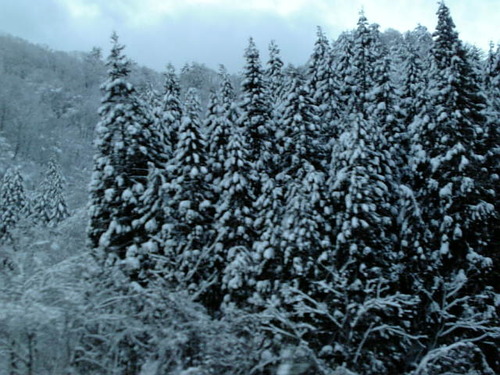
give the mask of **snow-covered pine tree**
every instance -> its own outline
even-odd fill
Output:
[[[328,236],[331,229],[326,219],[325,212],[325,185],[324,164],[326,150],[320,138],[320,119],[318,115],[319,110],[311,94],[309,85],[299,72],[290,73],[292,78],[288,95],[283,105],[283,115],[279,125],[283,133],[282,172],[277,175],[277,179],[282,185],[284,189],[284,205],[281,227],[282,232],[279,251],[281,259],[277,262],[282,269],[279,281],[284,285],[296,284],[304,291],[310,291],[310,281],[315,279],[315,265],[324,247],[328,247]]]
[[[338,93],[337,100],[339,108],[339,115],[349,110],[349,106],[352,87],[351,65],[352,65],[354,42],[353,40],[354,36],[352,32],[348,33],[344,32],[339,37],[336,42],[332,44],[332,54],[334,57],[334,68],[337,79],[338,87]],[[338,131],[339,135],[343,133],[344,129],[339,128]],[[340,127],[340,123],[336,125]]]
[[[280,291],[280,282],[283,266],[281,262],[282,256],[282,248],[281,239],[282,233],[281,226],[285,202],[283,184],[274,177],[268,177],[262,180],[261,191],[254,204],[255,219],[254,224],[256,239],[252,244],[255,262],[254,276],[255,282],[255,287],[251,302],[255,305],[260,307],[264,306],[269,302],[274,305],[282,305],[282,297]]]
[[[295,69],[289,68],[290,84],[287,92],[287,96],[283,104],[282,114],[279,120],[280,138],[279,143],[282,148],[280,151],[280,164],[281,173],[287,174],[291,180],[295,179],[297,170],[303,166],[303,162],[307,161],[321,171],[327,151],[322,143],[320,126],[321,120],[319,116],[320,111],[313,97],[310,86],[303,76]]]
[[[147,241],[147,234],[134,228],[134,221],[142,216],[140,199],[146,187],[148,172],[148,163],[152,163],[159,168],[165,160],[164,150],[160,137],[154,130],[154,121],[131,84],[127,80],[131,65],[123,53],[124,46],[118,42],[118,36],[114,33],[112,37],[112,48],[107,62],[108,70],[108,79],[102,87],[103,91],[102,105],[99,111],[101,119],[97,126],[96,145],[97,150],[94,159],[94,169],[90,186],[90,224],[88,230],[89,241],[94,254],[101,264],[121,266],[133,281],[147,282],[144,265],[148,262],[148,254],[141,251],[141,244]]]
[[[323,84],[325,73],[328,73],[328,64],[330,61],[330,44],[321,27],[317,27],[317,38],[314,45],[312,54],[309,59],[307,69],[308,82],[313,93],[316,93],[317,89]]]
[[[146,110],[151,113],[154,125],[153,130],[160,138],[160,142],[164,149],[165,156],[169,159],[172,157],[173,148],[172,141],[172,131],[170,125],[167,121],[164,121],[164,104],[162,95],[150,84],[145,89],[140,97],[147,109]]]
[[[37,224],[48,225],[55,225],[69,216],[69,212],[67,206],[64,196],[64,188],[65,180],[62,175],[60,165],[52,158],[48,163],[44,177],[37,190],[34,194],[29,212],[30,218]]]
[[[373,112],[384,109],[382,105],[377,108],[377,81],[382,85],[385,81],[376,74],[377,61],[382,63],[373,30],[369,27],[365,15],[361,14],[353,39],[351,63],[344,73],[343,92],[350,93],[345,104],[342,122],[343,133],[334,144],[328,182],[328,189],[330,222],[333,227],[331,234],[332,248],[324,250],[319,259],[318,289],[313,300],[309,300],[299,293],[299,311],[312,308],[311,324],[324,333],[310,341],[316,345],[330,345],[335,348],[330,353],[333,363],[345,363],[352,369],[364,374],[398,373],[404,361],[402,355],[409,347],[412,340],[405,326],[410,319],[415,302],[413,297],[400,293],[399,285],[402,269],[396,234],[396,208],[398,185],[394,169],[395,164],[388,150],[389,146],[383,127],[385,123],[373,116]],[[332,314],[337,329],[329,333],[325,325],[333,323],[327,314]],[[325,301],[326,305],[318,308],[318,301]]]
[[[375,32],[369,25],[366,17],[362,11],[357,24],[357,29],[351,34],[343,34],[337,43],[339,52],[344,55],[337,58],[337,74],[339,78],[339,96],[340,108],[342,115],[338,121],[339,133],[350,132],[351,114],[355,113],[359,113],[366,117],[371,109],[373,111],[374,77],[375,66],[374,61],[376,56],[374,38]],[[332,155],[332,159],[336,156]]]
[[[259,52],[256,47],[255,43],[251,37],[248,46],[245,52],[245,57],[246,61],[243,74],[243,80],[241,85],[242,99],[240,106],[241,111],[238,125],[243,128],[244,136],[249,147],[251,161],[259,174],[266,173],[271,173],[273,168],[272,163],[273,157],[275,153],[273,150],[274,144],[274,133],[272,127],[272,115],[271,102],[268,88],[266,84],[263,69],[260,60]]]
[[[169,134],[169,143],[171,146],[172,152],[176,145],[178,140],[177,134],[180,126],[183,113],[180,96],[181,92],[179,80],[176,74],[174,66],[172,64],[168,64],[164,76],[164,87],[162,107],[162,124],[165,132]]]
[[[262,190],[255,204],[257,241],[253,245],[257,258],[256,277],[257,282],[254,303],[261,304],[268,299],[272,299],[276,302],[281,299],[279,288],[286,274],[284,259],[282,236],[282,223],[287,185],[291,183],[296,179],[301,180],[305,174],[300,171],[306,161],[320,169],[325,153],[321,146],[319,138],[319,122],[318,111],[305,80],[295,68],[287,68],[290,84],[286,100],[282,103],[281,117],[278,121],[277,144],[279,151],[275,160],[276,165],[280,167],[280,172],[275,176],[267,176],[262,179]]]
[[[333,358],[337,361],[348,363],[349,367],[365,374],[397,373],[403,361],[402,355],[411,342],[405,326],[410,318],[414,302],[413,298],[400,293],[398,285],[402,272],[395,234],[395,207],[397,188],[392,164],[383,148],[385,139],[382,133],[377,131],[374,123],[363,117],[362,113],[354,112],[351,116],[350,131],[344,133],[337,144],[328,182],[334,228],[333,249],[324,252],[320,259],[325,265],[325,272],[320,280],[329,311],[335,314],[337,322],[343,322],[334,334],[324,337],[332,346],[334,342],[337,348]],[[393,301],[395,305],[383,307],[389,301]],[[334,291],[343,295],[328,295]]]
[[[207,163],[216,194],[219,194],[218,189],[221,180],[225,172],[224,164],[228,156],[228,145],[233,126],[237,126],[238,116],[238,110],[235,104],[235,95],[233,86],[229,75],[225,67],[221,65],[219,74],[220,78],[220,86],[217,94],[213,92],[209,101],[207,117],[205,121],[205,127],[208,132],[208,150],[209,154]]]
[[[269,43],[269,59],[267,63],[266,76],[268,83],[271,101],[274,110],[276,110],[282,98],[285,89],[284,84],[284,77],[283,68],[284,64],[280,56],[280,50],[278,46],[274,40]]]
[[[165,186],[165,190],[168,195],[167,222],[163,227],[163,254],[165,258],[165,275],[179,287],[189,288],[190,292],[197,294],[203,294],[211,281],[215,279],[216,275],[214,265],[215,260],[209,250],[213,240],[213,230],[212,225],[214,209],[213,205],[212,188],[207,180],[208,171],[207,166],[207,145],[201,130],[200,109],[199,100],[195,89],[190,89],[187,94],[182,121],[178,133],[178,141],[174,151],[174,156],[167,169],[167,174],[171,177]]]
[[[414,45],[408,41],[408,35],[406,35],[404,45],[402,49],[403,53],[402,60],[403,58],[402,71],[403,76],[402,79],[401,96],[400,104],[403,118],[402,119],[403,123],[408,129],[419,113],[424,103],[423,97],[427,83],[427,76],[424,72],[424,66],[421,58]]]
[[[403,263],[408,271],[403,273],[401,284],[402,290],[413,290],[418,289],[421,282],[419,275],[425,265],[422,261],[425,257],[424,252],[424,234],[426,226],[423,219],[420,204],[416,197],[417,193],[415,189],[418,176],[415,172],[417,160],[411,151],[414,134],[419,131],[418,127],[420,114],[433,108],[428,99],[428,74],[424,69],[425,65],[423,59],[429,60],[428,56],[422,56],[423,46],[420,41],[422,30],[405,34],[404,45],[401,49],[402,56],[401,73],[402,71],[400,102],[402,124],[405,128],[401,149],[407,151],[407,155],[404,159],[403,168],[400,169],[399,208],[398,218],[399,246],[404,255]]]
[[[337,122],[339,115],[338,91],[339,91],[337,79],[334,72],[334,56],[327,38],[320,27],[318,27],[316,40],[313,52],[309,60],[307,70],[309,88],[312,96],[318,107],[321,120],[321,132],[323,143],[329,143],[334,138],[339,137],[339,132]]]
[[[219,74],[220,76],[220,85],[219,89],[220,107],[220,114],[223,118],[226,123],[228,127],[233,128],[231,127],[237,126],[239,120],[240,114],[240,110],[236,102],[236,96],[234,87],[232,83],[231,78],[226,69],[223,65],[221,65]]]
[[[496,199],[491,184],[486,158],[481,153],[481,140],[487,121],[484,112],[486,100],[469,61],[467,53],[459,37],[447,6],[441,1],[438,11],[438,24],[435,32],[428,94],[430,104],[417,120],[413,143],[413,153],[416,159],[416,170],[414,182],[425,228],[425,241],[422,257],[427,272],[421,274],[422,284],[422,314],[425,318],[425,333],[429,336],[424,348],[430,353],[437,346],[467,341],[470,345],[469,350],[474,351],[479,361],[483,361],[487,352],[493,350],[485,338],[490,336],[489,330],[497,316],[489,306],[493,305],[490,289],[494,282],[492,276],[496,254],[491,243],[498,217],[494,204]],[[467,282],[452,294],[455,301],[477,299],[475,303],[460,305],[453,309],[453,313],[434,313],[447,292],[445,288],[461,273]],[[466,318],[468,324],[451,329],[454,323]],[[473,370],[478,363],[469,363],[469,372]]]
[[[215,230],[216,236],[214,244],[214,257],[217,261],[217,268],[222,276],[221,282],[225,304],[235,303],[242,308],[248,306],[248,299],[254,286],[252,244],[255,238],[254,227],[254,216],[253,205],[255,198],[250,187],[253,170],[249,158],[249,152],[240,128],[233,127],[227,147],[227,158],[224,164],[224,174],[220,183],[220,197],[217,204],[215,219]]]
[[[366,114],[368,105],[367,101],[373,87],[373,73],[374,65],[372,64],[373,54],[373,35],[364,12],[361,12],[353,38],[353,54],[351,67],[346,74],[346,80],[351,88],[347,106],[350,113],[357,112],[362,114]]]
[[[489,181],[495,190],[496,198],[496,211],[500,213],[500,201],[498,198],[500,194],[500,128],[498,125],[500,122],[500,45],[494,50],[491,44],[488,56],[484,81],[487,98],[487,109],[486,113],[487,121],[487,125],[482,138],[482,154],[486,156],[485,164],[487,168],[487,173],[489,173]],[[497,247],[500,246],[500,238],[496,238]]]
[[[210,178],[213,183],[216,195],[222,177],[224,173],[224,163],[227,158],[227,146],[229,142],[229,138],[232,124],[230,124],[227,118],[222,112],[222,106],[219,102],[219,97],[215,90],[211,91],[209,99],[206,117],[204,121],[204,127],[206,130],[208,135],[207,152],[208,150],[207,162]]]
[[[373,80],[374,85],[370,97],[370,102],[368,110],[372,119],[377,123],[377,130],[383,133],[387,142],[384,149],[395,164],[393,170],[397,173],[396,180],[401,181],[403,171],[408,162],[407,157],[409,150],[409,144],[407,128],[403,122],[403,114],[399,105],[399,94],[392,79],[392,65],[390,56],[384,52],[377,52],[372,63],[374,65]],[[378,30],[374,39],[379,40]]]
[[[411,45],[411,48],[417,53],[420,58],[422,62],[422,67],[425,72],[430,68],[431,61],[431,57],[430,50],[432,48],[433,42],[432,35],[426,27],[419,24],[414,30],[408,32],[404,35],[404,39],[407,44]]]
[[[287,296],[289,287],[293,287],[313,297],[316,289],[315,283],[321,273],[320,258],[324,251],[331,248],[329,237],[332,229],[325,213],[326,200],[325,181],[326,177],[324,172],[315,168],[305,157],[301,165],[296,169],[294,178],[286,185],[285,202],[281,228],[280,254],[281,258],[276,262],[282,270],[278,274],[282,296]],[[285,301],[292,309],[297,300]]]
[[[484,81],[487,94],[494,94],[496,90],[498,90],[500,71],[500,44],[496,46],[491,42],[484,68]],[[497,99],[497,105],[499,100]]]
[[[10,230],[15,227],[15,226],[21,218],[23,214],[27,214],[26,210],[28,203],[24,188],[23,178],[18,168],[13,167],[7,170],[2,179],[0,187],[0,239],[5,239],[8,235]]]
[[[219,70],[220,83],[219,92],[220,102],[222,109],[223,113],[229,112],[230,109],[234,104],[236,97],[234,87],[232,83],[231,78],[224,65],[220,65]]]
[[[494,213],[492,204],[494,200],[489,191],[483,189],[481,171],[483,157],[477,154],[480,144],[480,136],[485,129],[486,119],[484,115],[486,100],[477,82],[471,77],[473,73],[467,59],[467,55],[459,38],[447,7],[441,2],[438,12],[438,24],[435,34],[435,44],[432,50],[433,58],[433,67],[430,78],[429,98],[431,105],[427,112],[422,113],[416,125],[418,127],[414,136],[414,151],[419,161],[418,165],[420,198],[430,225],[430,254],[433,266],[439,267],[447,260],[453,258],[454,267],[467,266],[470,253],[481,253],[483,246],[480,241],[484,236],[483,229]],[[473,257],[476,261],[482,257]]]
[[[33,192],[30,198],[29,211],[29,216],[32,222],[38,225],[46,225],[50,221],[49,216],[48,205],[49,203],[45,200],[47,196],[44,193],[47,188],[46,181],[45,179],[37,190]]]
[[[42,198],[46,203],[47,216],[51,225],[55,225],[69,216],[69,213],[64,195],[64,188],[65,180],[62,174],[60,165],[53,159],[51,159],[48,164],[46,175],[46,181],[43,185],[45,190],[41,193],[45,196]]]

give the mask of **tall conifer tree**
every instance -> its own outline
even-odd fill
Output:
[[[142,251],[140,246],[144,241],[145,234],[133,227],[136,219],[140,218],[140,198],[146,188],[149,162],[158,167],[165,160],[159,135],[154,132],[154,122],[150,114],[138,97],[133,87],[127,80],[131,65],[123,53],[124,47],[119,43],[117,34],[112,34],[113,45],[108,60],[108,79],[102,87],[103,92],[102,105],[99,111],[101,119],[97,126],[96,145],[97,150],[94,159],[94,168],[90,189],[90,225],[88,231],[89,241],[95,255],[103,264],[120,264],[132,280],[145,282],[144,264],[148,262],[148,254]]]
[[[10,229],[12,229],[18,222],[21,218],[23,214],[27,214],[27,198],[25,193],[23,180],[22,176],[17,168],[11,168],[6,171],[1,182],[0,189],[0,239],[1,239],[8,235]]]
[[[264,72],[261,65],[259,52],[252,38],[245,52],[246,63],[244,69],[244,75],[242,85],[242,101],[240,104],[241,112],[239,121],[239,125],[243,128],[245,138],[250,148],[251,161],[259,172],[269,173],[272,166],[274,138],[273,140],[271,102],[267,85],[265,81]]]
[[[414,154],[417,160],[415,187],[422,212],[423,221],[426,225],[423,257],[427,272],[421,274],[423,287],[428,292],[422,296],[425,304],[432,306],[432,311],[426,310],[424,314],[429,338],[425,346],[430,353],[434,353],[437,345],[447,346],[466,340],[472,344],[462,347],[462,355],[468,356],[473,351],[482,359],[481,349],[485,349],[488,345],[481,345],[483,335],[488,336],[495,316],[487,306],[492,301],[487,286],[492,284],[491,274],[493,258],[490,234],[498,219],[494,206],[494,192],[489,186],[484,157],[481,153],[481,135],[484,131],[486,123],[484,112],[486,102],[463,45],[459,38],[448,8],[442,1],[437,12],[438,20],[432,50],[432,68],[430,72],[429,91],[430,106],[421,114],[414,137]],[[450,357],[451,353],[442,351],[442,358],[451,369],[458,360]],[[467,363],[468,371],[476,370],[483,365],[475,361]],[[449,306],[459,300],[464,301],[462,305],[451,310]],[[455,291],[450,295],[450,288]]]
[[[167,168],[167,172],[171,177],[165,186],[166,193],[168,194],[167,211],[168,220],[163,230],[163,252],[166,259],[166,273],[171,280],[179,285],[187,287],[194,293],[201,293],[203,288],[210,279],[214,277],[214,260],[208,250],[213,234],[212,226],[213,214],[213,204],[212,189],[207,179],[208,172],[207,165],[207,148],[205,139],[201,131],[200,108],[198,96],[195,89],[190,89],[186,95],[185,109],[178,135],[178,140],[174,153],[174,157]]]

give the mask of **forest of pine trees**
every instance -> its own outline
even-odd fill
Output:
[[[179,76],[169,64],[160,89],[134,87],[130,80],[131,65],[117,36],[113,33],[96,132],[85,255],[76,264],[61,266],[64,272],[76,272],[81,280],[67,285],[79,300],[66,308],[76,317],[57,322],[60,332],[73,332],[64,344],[65,374],[206,375],[210,374],[275,375],[310,374],[406,375],[496,374],[500,372],[499,280],[498,273],[499,247],[500,49],[492,46],[485,59],[460,40],[447,5],[439,3],[436,31],[431,35],[423,26],[388,42],[361,12],[356,28],[331,41],[319,27],[311,57],[305,66],[286,65],[274,40],[269,47],[269,61],[265,65],[252,38],[246,49],[240,88],[236,87],[223,65],[204,110],[196,87],[181,91]],[[53,230],[71,219],[64,196],[64,182],[58,162],[51,160],[38,192],[29,198],[18,169],[8,169],[1,184],[0,241],[12,242],[19,222],[40,223]],[[33,373],[35,333],[21,333],[2,344],[9,374]],[[24,344],[25,359],[18,365],[15,348]],[[16,266],[3,262],[13,273]]]

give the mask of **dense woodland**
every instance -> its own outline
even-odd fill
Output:
[[[331,41],[319,27],[311,58],[302,66],[285,65],[276,42],[269,44],[269,59],[264,65],[253,40],[248,41],[242,74],[230,75],[222,65],[218,73],[199,63],[188,63],[178,74],[170,64],[162,75],[129,61],[116,33],[106,62],[97,47],[88,53],[60,53],[8,36],[0,36],[0,214],[0,374],[277,375],[393,375],[500,374],[499,279],[499,184],[500,49],[492,45],[487,53],[461,42],[446,4],[440,3],[434,33],[421,26],[410,32],[382,31],[361,13],[356,28]]]

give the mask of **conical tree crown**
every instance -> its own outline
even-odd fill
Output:
[[[242,84],[242,103],[240,104],[241,112],[239,123],[244,130],[244,134],[251,149],[251,156],[254,162],[257,162],[257,167],[261,169],[266,169],[270,167],[266,165],[271,159],[272,140],[271,122],[271,108],[268,88],[264,79],[264,75],[260,60],[259,53],[252,38],[250,38],[249,45],[245,51],[246,63],[244,69],[244,76]]]
[[[1,238],[8,233],[9,229],[13,228],[27,210],[27,199],[24,188],[23,178],[20,172],[17,168],[9,168],[3,177],[0,187],[0,238]]]
[[[112,38],[113,46],[107,63],[109,68],[108,79],[102,87],[103,91],[102,105],[99,111],[101,119],[97,126],[97,131],[95,143],[97,150],[94,160],[94,169],[90,189],[90,225],[88,231],[89,240],[96,256],[102,263],[115,264],[118,259],[124,261],[126,272],[134,281],[141,278],[143,264],[147,257],[140,249],[139,245],[145,242],[146,233],[141,234],[135,231],[134,224],[141,215],[139,202],[147,184],[148,164],[152,163],[158,167],[164,163],[166,159],[160,136],[155,130],[154,121],[145,104],[141,101],[132,85],[126,80],[130,65],[123,53],[123,46],[119,44],[116,34]]]

